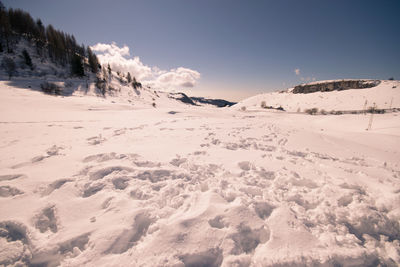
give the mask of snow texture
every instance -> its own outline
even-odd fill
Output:
[[[165,96],[157,98],[157,107],[153,108],[151,91],[143,91],[130,102],[125,94],[106,98],[74,94],[68,97],[46,95],[28,86],[36,84],[36,80],[22,78],[0,83],[0,265],[11,266],[299,266],[398,266],[400,262],[400,128],[399,113],[374,114],[372,128],[366,131],[371,115],[358,114],[315,116],[299,113],[268,111],[259,107],[263,99],[270,105],[282,105],[288,110],[294,110],[303,105],[310,107],[314,102],[326,109],[357,109],[367,98],[380,106],[393,97],[392,106],[398,108],[400,84],[396,81],[385,81],[373,88],[336,92],[291,95],[287,93],[255,96],[229,108],[199,107],[179,104]]]

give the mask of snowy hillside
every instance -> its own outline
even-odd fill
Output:
[[[270,106],[274,108],[282,107],[285,111],[292,112],[303,112],[307,109],[317,108],[319,110],[325,110],[326,112],[337,111],[360,110],[372,107],[374,102],[378,109],[400,108],[400,81],[383,81],[375,87],[362,89],[353,89],[340,91],[322,92],[317,92],[305,94],[292,94],[293,88],[284,91],[260,94],[244,100],[232,107],[235,109],[240,109],[244,107],[249,110],[264,110],[260,105]],[[314,82],[318,84],[323,82]]]
[[[137,108],[123,98],[79,96],[64,97],[47,95],[27,88],[28,80],[0,81],[0,265],[21,266],[323,266],[398,266],[400,262],[400,122],[398,113],[376,114],[371,131],[364,131],[370,117],[365,115],[315,116],[294,113],[244,112],[234,108],[220,109],[184,105],[169,105],[167,96],[155,97],[158,108]],[[350,101],[340,94],[352,94],[350,90],[346,92],[332,92],[334,98],[309,94],[309,104],[319,99],[335,108],[340,104],[347,109]],[[357,91],[366,95],[371,94],[383,101],[399,90],[390,88],[394,82],[383,82],[381,87]],[[258,110],[260,100],[268,101],[267,94],[240,103]],[[280,100],[289,99],[287,109],[299,101],[285,92]],[[145,98],[149,106],[154,96],[149,90],[136,96]],[[271,105],[286,105],[277,99]]]

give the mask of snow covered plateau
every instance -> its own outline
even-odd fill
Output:
[[[331,110],[362,110],[374,103],[381,109],[400,108],[400,82],[384,81],[372,88],[304,94],[274,93],[258,95],[226,108],[187,105],[161,94],[142,89],[124,95],[101,97],[86,94],[81,90],[74,91],[71,96],[51,96],[35,90],[39,83],[27,78],[16,78],[10,81],[2,79],[0,85],[0,266],[290,266],[398,266],[400,261],[400,112],[330,115]],[[326,110],[328,115],[308,115],[302,110],[313,107]],[[286,111],[261,108],[263,100],[264,106],[281,107]],[[70,87],[78,86],[73,82],[69,82]]]

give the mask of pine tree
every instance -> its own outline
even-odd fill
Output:
[[[31,68],[32,71],[33,67],[33,66],[31,58],[29,54],[25,48],[22,53],[24,60],[25,64]]]
[[[109,78],[110,80],[112,76],[111,75],[112,71],[110,66],[108,63],[107,69],[108,71]]]
[[[142,88],[142,84],[141,83],[137,81],[135,77],[133,77],[132,85],[134,89],[141,88]]]
[[[4,39],[6,43],[7,53],[12,53],[11,44],[10,45],[11,39],[11,33],[12,31],[8,13],[5,9],[5,8],[0,10],[0,33],[1,39]]]
[[[75,54],[76,55],[73,55],[71,62],[71,71],[72,75],[75,75],[80,77],[84,76],[84,70],[81,57],[79,55]]]
[[[127,82],[130,83],[132,82],[132,80],[130,72],[128,72],[127,75]]]
[[[92,51],[88,45],[87,49],[87,53],[89,65],[92,72],[93,73],[97,73],[99,69],[99,63],[97,57]]]

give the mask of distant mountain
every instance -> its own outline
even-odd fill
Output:
[[[202,97],[190,97],[195,103],[200,104],[213,105],[217,107],[229,107],[236,104],[236,102],[231,102],[226,100],[220,99],[209,99]]]
[[[221,99],[209,99],[201,97],[190,97],[185,94],[181,92],[177,93],[169,93],[169,97],[180,101],[186,104],[197,106],[200,106],[209,105],[221,108],[222,107],[228,107],[233,105],[236,104],[236,103]]]

